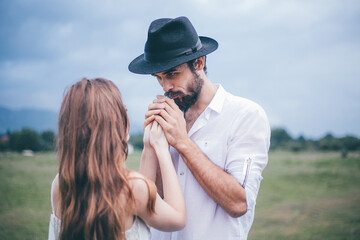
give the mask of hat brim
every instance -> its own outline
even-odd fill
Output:
[[[144,54],[140,55],[131,62],[128,67],[129,71],[139,74],[152,74],[162,72],[175,67],[192,60],[208,54],[214,51],[219,47],[217,41],[211,38],[200,36],[200,40],[202,44],[202,48],[196,52],[192,54],[186,55],[182,55],[176,58],[170,60],[159,62],[149,62],[144,59]]]

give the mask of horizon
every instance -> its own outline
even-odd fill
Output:
[[[352,134],[353,133],[348,133],[340,135],[336,134],[331,131],[325,132],[322,134],[318,136],[310,136],[302,134],[296,135],[292,134],[291,131],[284,126],[271,126],[271,130],[278,129],[283,129],[294,139],[296,139],[302,136],[306,139],[309,140],[317,140],[322,138],[329,134],[337,138],[347,137],[348,136],[352,136],[360,139],[360,135]],[[46,109],[27,108],[22,108],[16,109],[8,108],[0,104],[0,108],[4,108],[11,111],[41,111],[51,113],[56,115],[57,116],[59,111],[55,111]],[[130,120],[130,136],[134,136],[139,134],[143,134],[142,126],[137,125],[134,130],[134,126],[132,123]],[[57,129],[56,128],[54,129],[44,129],[44,131],[49,130],[51,130],[57,133]],[[32,127],[26,126],[25,125],[21,127],[24,128],[28,127],[32,129]],[[4,135],[6,133],[4,132],[0,132],[0,135]],[[13,131],[17,131],[21,130],[21,128],[14,130],[10,130]]]

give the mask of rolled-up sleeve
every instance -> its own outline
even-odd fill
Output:
[[[245,188],[248,210],[254,207],[262,178],[262,170],[266,167],[268,160],[268,152],[270,144],[270,128],[268,120],[264,111],[261,107],[257,106],[256,108],[246,112],[246,114],[242,113],[237,115],[233,122],[230,137],[228,141],[228,148],[225,166],[225,171],[227,172],[237,179],[240,184]]]

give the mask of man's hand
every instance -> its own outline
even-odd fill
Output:
[[[177,149],[180,146],[188,140],[188,137],[186,127],[186,122],[183,115],[182,111],[181,111],[173,100],[164,96],[160,96],[158,95],[156,99],[149,105],[148,110],[145,115],[145,119],[144,126],[146,126],[154,120],[159,123],[164,131],[166,138],[170,145]]]

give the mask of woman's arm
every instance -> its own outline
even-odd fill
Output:
[[[158,167],[158,163],[156,154],[153,148],[150,144],[150,131],[152,123],[150,123],[145,127],[144,132],[143,140],[144,146],[141,157],[139,172],[146,177],[154,182],[156,181],[156,172]]]
[[[138,179],[133,190],[138,206],[138,215],[151,226],[163,231],[176,231],[185,227],[186,221],[186,214],[185,203],[181,188],[172,162],[170,154],[168,149],[169,147],[163,132],[158,123],[154,122],[150,128],[150,143],[156,154],[161,171],[163,183],[164,199],[163,199],[157,194],[155,206],[155,214],[150,214],[146,207],[148,199],[148,189],[145,182]]]

